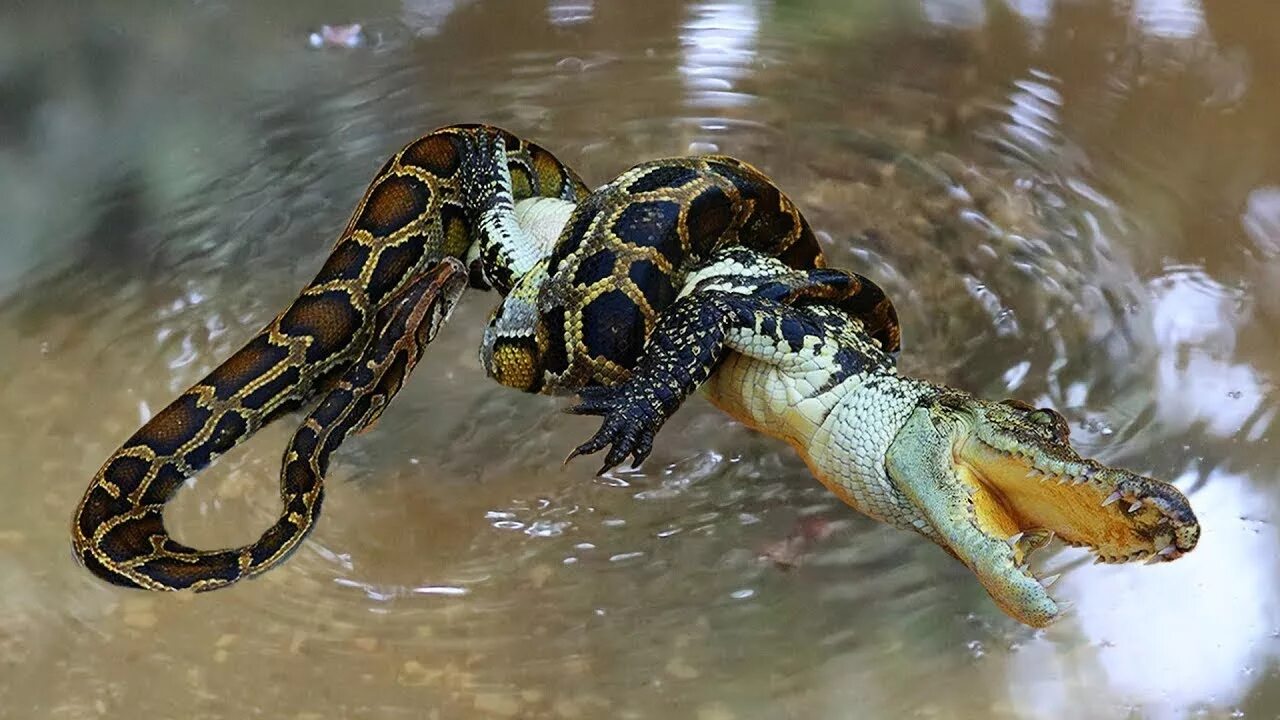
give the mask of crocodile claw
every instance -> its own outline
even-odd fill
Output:
[[[654,439],[664,420],[657,410],[620,387],[590,387],[579,390],[580,403],[565,410],[568,414],[602,416],[604,420],[599,430],[589,439],[574,449],[565,460],[565,464],[579,456],[597,453],[606,447],[610,448],[601,467],[596,474],[601,475],[623,463],[629,455],[632,459],[632,467],[637,467],[651,452]]]

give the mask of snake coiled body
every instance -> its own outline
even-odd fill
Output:
[[[799,209],[764,173],[739,159],[713,156],[662,159],[638,164],[596,190],[574,208],[550,253],[529,264],[531,269],[509,282],[513,287],[491,318],[480,353],[488,373],[501,383],[527,392],[569,392],[588,385],[613,385],[627,378],[661,312],[673,302],[685,276],[722,247],[739,246],[776,258],[789,267],[808,270],[824,265],[821,248]],[[827,300],[842,300],[848,293],[838,278],[831,287],[810,289]]]
[[[364,355],[377,330],[376,316],[412,281],[450,256],[464,257],[483,230],[499,175],[515,200],[536,196],[578,201],[588,193],[578,176],[544,149],[497,128],[475,124],[441,128],[405,146],[385,163],[374,179],[317,276],[286,309],[236,353],[149,420],[110,457],[96,475],[73,515],[72,543],[75,556],[97,576],[115,584],[152,590],[212,589],[244,577],[242,550],[200,552],[172,540],[162,524],[163,507],[187,479],[268,423],[311,402]],[[285,516],[300,511],[304,519],[273,527],[260,547],[291,548],[313,524],[319,496],[306,507],[285,508]],[[261,572],[285,553],[275,552],[248,564]],[[287,465],[281,479],[283,495],[309,495],[294,492]],[[506,262],[499,247],[493,255],[496,262]]]
[[[358,360],[352,363],[297,430],[284,454],[280,490],[283,510],[278,520],[251,545],[234,549],[199,551],[180,545],[167,537],[159,512],[145,512],[124,523],[120,532],[125,542],[114,541],[106,547],[137,547],[144,538],[152,544],[152,553],[132,556],[120,568],[148,579],[162,579],[166,589],[208,590],[259,574],[289,556],[308,534],[320,512],[323,496],[323,480],[331,454],[347,437],[371,426],[394,396],[462,294],[466,284],[466,269],[457,259],[447,258],[412,281],[378,312],[374,322],[378,333]]]
[[[449,257],[466,258],[473,285],[495,289],[505,298],[490,320],[480,355],[488,373],[504,385],[547,394],[626,381],[661,313],[674,301],[686,275],[723,248],[740,247],[802,272],[780,299],[831,301],[856,313],[878,311],[884,348],[896,351],[896,318],[883,294],[855,274],[825,269],[820,245],[796,206],[760,170],[726,155],[658,160],[638,164],[594,192],[549,152],[497,128],[471,125],[442,128],[404,147],[380,170],[319,274],[293,304],[233,356],[154,417],[109,458],[92,483],[73,517],[74,552],[92,572],[114,583],[154,590],[213,589],[265,570],[284,557],[315,524],[327,456],[352,431],[364,425],[358,404],[390,399],[409,367],[403,366],[390,393],[359,373],[371,361],[370,339],[381,335],[393,344],[403,339],[388,334],[386,309],[412,280]],[[182,483],[265,424],[306,404],[341,377],[340,383],[294,438],[280,478],[285,514],[256,545],[234,550],[198,551],[175,542],[163,528],[162,509]],[[516,208],[524,202],[559,201],[566,207],[548,234],[522,224]],[[333,423],[325,441],[318,436]]]

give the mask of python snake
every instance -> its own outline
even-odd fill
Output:
[[[723,155],[641,162],[592,193],[573,171],[543,148],[490,125],[459,125],[441,128],[403,147],[378,172],[318,275],[291,305],[237,352],[141,427],[99,470],[74,514],[71,539],[76,556],[92,573],[114,584],[160,591],[222,587],[278,564],[315,524],[327,455],[365,422],[349,413],[321,443],[317,438],[331,412],[350,412],[349,405],[379,397],[384,404],[393,392],[352,392],[362,378],[349,376],[369,361],[370,342],[381,333],[380,318],[410,281],[449,257],[466,258],[473,286],[494,288],[505,297],[491,318],[480,353],[488,373],[503,384],[530,392],[562,392],[625,381],[660,313],[672,303],[685,275],[719,248],[738,245],[774,256],[789,267],[813,271],[787,299],[821,299],[867,316],[867,326],[888,351],[897,349],[897,323],[890,304],[874,285],[851,273],[826,269],[818,242],[797,208],[761,171]],[[172,540],[163,524],[163,508],[185,481],[266,424],[309,403],[337,381],[339,385],[293,439],[280,479],[285,508],[280,520],[253,546],[201,552]],[[521,223],[517,206],[532,198],[564,200],[572,213],[550,238]],[[304,480],[297,473],[303,458],[311,469]]]

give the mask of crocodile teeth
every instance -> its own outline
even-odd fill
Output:
[[[1159,556],[1163,556],[1166,557],[1175,553],[1178,549],[1173,545],[1171,544],[1159,550],[1156,554]]]
[[[1007,543],[1011,546],[1016,546],[1019,541],[1024,537],[1025,532],[1019,532],[1007,538]]]
[[[1053,575],[1044,578],[1039,581],[1043,588],[1047,588],[1054,584],[1061,576],[1061,572]]]
[[[1029,563],[1024,563],[1018,566],[1018,570],[1024,573],[1029,574]]]
[[[1102,503],[1103,507],[1107,506],[1121,499],[1123,495],[1118,491],[1113,491]]]
[[[1108,562],[1104,556],[1099,555],[1094,560],[1093,564],[1102,564]]]
[[[1135,501],[1128,507],[1128,512],[1132,513],[1137,511],[1137,510],[1141,509],[1142,505],[1141,501]]]

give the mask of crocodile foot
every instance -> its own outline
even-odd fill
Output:
[[[573,450],[564,462],[567,463],[580,455],[593,454],[609,446],[609,450],[601,467],[596,474],[601,475],[622,463],[629,455],[632,459],[632,467],[638,466],[651,452],[654,439],[666,418],[658,403],[647,401],[644,395],[633,391],[630,382],[612,387],[589,387],[580,389],[578,393],[581,401],[576,405],[565,410],[568,414],[602,416],[604,420],[599,430],[588,440]]]

